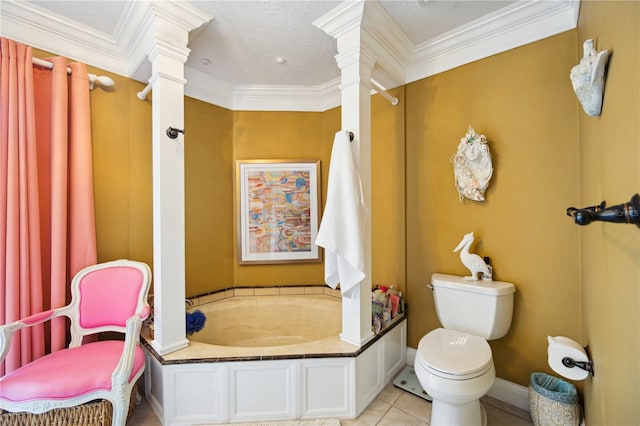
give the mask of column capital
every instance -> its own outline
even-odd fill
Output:
[[[405,83],[405,72],[413,46],[411,42],[404,34],[384,8],[377,0],[359,0],[355,1],[345,1],[312,23],[312,24],[336,39],[339,55],[335,57],[340,69],[359,59],[358,54],[365,56],[364,61],[372,62],[378,65],[400,83]]]
[[[190,51],[187,47],[189,32],[211,21],[213,16],[192,6],[189,2],[179,1],[154,1],[136,1],[131,9],[130,17],[122,31],[121,47],[132,60],[129,74],[139,79],[144,78],[143,74],[148,71],[143,65],[147,56],[160,53],[151,51],[167,49],[167,55],[185,64]]]
[[[360,28],[364,14],[365,0],[358,0],[356,1],[347,1],[343,2],[333,9],[321,17],[315,20],[312,24],[334,38],[339,39],[352,30]]]
[[[182,64],[185,64],[191,50],[185,46],[187,45],[178,45],[171,41],[160,38],[156,38],[152,43],[149,49],[148,56],[149,61],[153,63],[157,58],[161,56],[169,58]]]
[[[372,51],[368,47],[368,43],[364,40],[359,40],[357,44],[358,45],[342,46],[338,43],[338,53],[335,57],[337,65],[341,70],[355,64],[359,64],[367,68],[372,69],[376,62],[376,58]]]

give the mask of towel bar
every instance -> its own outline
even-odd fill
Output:
[[[567,208],[566,214],[574,218],[574,222],[579,225],[587,225],[595,221],[600,221],[616,223],[627,223],[634,224],[640,228],[640,195],[636,193],[629,202],[613,206],[607,208],[604,200],[599,205],[587,207],[580,209],[573,207]]]

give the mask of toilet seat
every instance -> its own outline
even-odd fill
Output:
[[[465,380],[477,377],[489,371],[493,365],[491,348],[484,338],[459,331],[439,328],[424,336],[419,342],[416,359],[425,369],[438,376],[454,380]]]

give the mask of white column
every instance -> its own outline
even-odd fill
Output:
[[[363,246],[365,254],[365,277],[353,292],[351,298],[343,297],[342,302],[342,327],[341,340],[360,346],[373,337],[371,329],[371,301],[372,273],[371,220],[371,88],[370,82],[373,60],[365,54],[361,49],[345,52],[341,50],[337,57],[338,65],[341,70],[341,92],[342,106],[341,111],[342,129],[353,131],[355,137],[352,147],[361,178],[365,207],[369,213],[366,218]]]
[[[161,47],[155,46],[149,57],[152,63],[152,111],[153,121],[152,140],[153,182],[154,296],[154,339],[151,344],[157,352],[162,355],[187,346],[185,327],[185,256],[184,193],[184,135],[180,134],[177,139],[170,139],[165,132],[168,127],[184,129],[184,92],[183,65],[186,59],[177,58]]]
[[[358,166],[362,183],[365,206],[369,214],[366,222],[363,242],[365,254],[365,278],[351,293],[351,297],[342,299],[342,340],[355,345],[361,346],[373,337],[371,326],[371,261],[372,257],[371,238],[371,73],[375,60],[365,45],[367,33],[363,31],[361,25],[365,8],[365,1],[360,2],[344,2],[313,24],[337,39],[338,48],[337,63],[341,71],[341,111],[342,129],[352,131],[355,137],[352,146],[354,157]]]
[[[153,205],[153,239],[154,337],[151,345],[161,356],[187,346],[185,323],[185,229],[184,134],[179,134],[176,139],[169,138],[166,133],[168,127],[184,130],[184,66],[190,51],[187,47],[189,31],[212,19],[191,8],[172,2],[151,2],[146,5],[148,9],[146,28],[150,31],[146,34],[148,58],[152,65],[152,75],[149,81],[152,86],[152,143]]]

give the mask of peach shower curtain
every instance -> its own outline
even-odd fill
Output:
[[[4,38],[0,38],[0,322],[5,324],[47,309],[64,306],[69,300],[69,280],[80,269],[96,262],[96,254],[88,77],[85,64],[70,64],[73,73],[68,77],[66,58],[58,57],[49,59],[54,65],[53,70],[33,67],[31,48]],[[0,376],[44,354],[66,347],[66,327],[64,319],[58,319],[46,327],[31,327],[29,332],[14,337],[10,351],[0,369]]]

